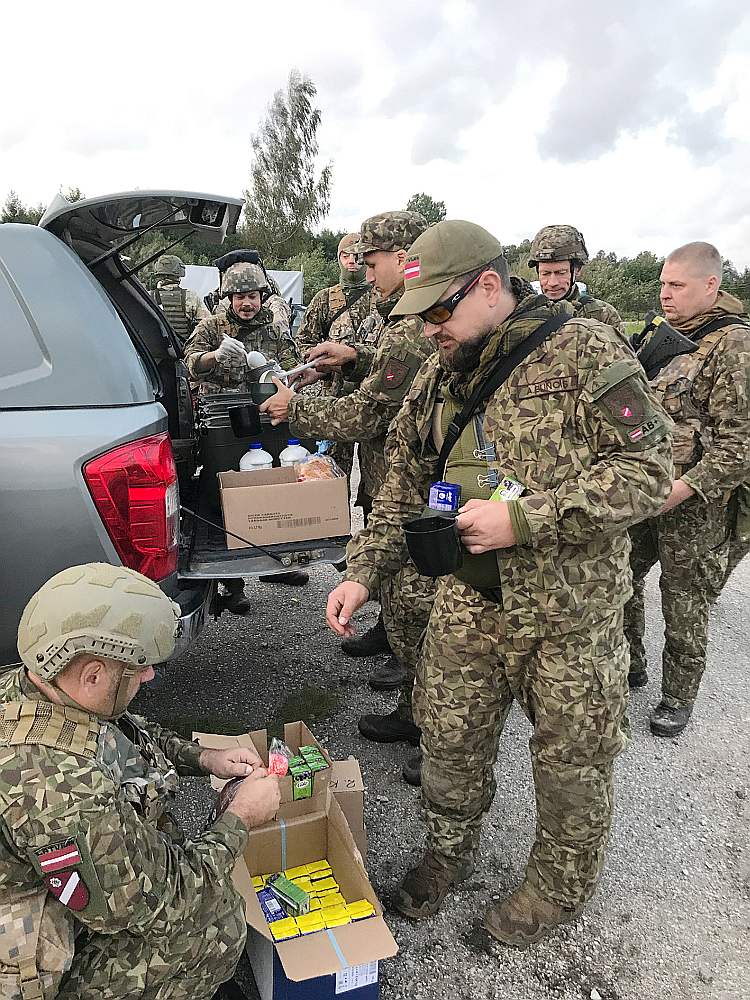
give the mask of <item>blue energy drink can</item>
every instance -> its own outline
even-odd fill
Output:
[[[456,513],[459,510],[461,489],[460,485],[440,481],[432,484],[429,491],[429,507],[434,510]]]

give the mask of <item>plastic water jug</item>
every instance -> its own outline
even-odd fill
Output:
[[[273,459],[272,455],[264,450],[261,442],[252,442],[247,452],[242,456],[239,466],[240,471],[253,471],[261,469],[271,469],[273,466]]]
[[[280,452],[279,459],[281,467],[290,467],[303,460],[309,456],[310,452],[300,444],[299,439],[288,439],[288,446]]]

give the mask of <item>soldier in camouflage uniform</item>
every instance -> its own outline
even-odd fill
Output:
[[[522,887],[486,912],[485,927],[501,942],[523,948],[576,916],[593,893],[602,868],[612,809],[614,759],[627,743],[627,651],[622,632],[622,609],[630,594],[628,526],[659,509],[670,489],[671,465],[668,418],[652,396],[638,362],[610,325],[576,317],[569,302],[552,303],[509,273],[500,242],[472,222],[443,221],[415,241],[406,264],[406,292],[393,312],[421,315],[439,351],[421,368],[388,435],[388,472],[375,501],[369,525],[350,545],[345,581],[328,596],[327,621],[339,635],[349,632],[352,613],[408,559],[402,525],[423,513],[431,483],[440,478],[461,485],[463,505],[455,522],[464,548],[463,563],[455,573],[440,577],[415,684],[415,718],[422,728],[422,796],[428,831],[428,852],[401,884],[395,903],[397,911],[416,920],[434,914],[451,888],[471,874],[483,817],[496,793],[493,769],[500,735],[514,698],[534,726],[530,744],[537,809],[537,830]],[[488,381],[500,361],[531,336],[546,334],[467,423],[441,469],[438,453],[469,397]]]
[[[387,431],[422,363],[433,353],[433,345],[423,337],[421,320],[410,316],[391,317],[391,310],[403,293],[403,263],[414,240],[428,227],[425,220],[415,212],[385,212],[365,220],[353,251],[362,254],[378,296],[377,309],[385,324],[377,346],[366,344],[335,344],[344,378],[359,383],[359,388],[340,399],[306,397],[292,392],[278,382],[279,391],[261,407],[277,422],[288,418],[294,434],[359,443],[361,480],[358,500],[367,512],[386,474],[385,440]],[[385,582],[380,592],[386,634],[397,661],[385,664],[369,680],[375,689],[401,688],[397,710],[386,715],[368,715],[359,720],[360,733],[375,741],[419,744],[419,732],[412,719],[411,697],[416,662],[434,593],[433,581],[418,574],[410,564],[392,579]]]
[[[262,269],[267,283],[267,288],[262,297],[262,303],[271,313],[271,326],[281,342],[286,341],[291,335],[292,318],[290,305],[281,295],[280,287],[267,271],[257,251],[246,249],[230,251],[214,261],[214,265],[219,270],[220,280],[219,288],[204,298],[212,314],[225,313],[230,306],[223,287],[224,276],[230,267],[237,263],[250,263],[259,265]]]
[[[230,874],[247,841],[248,828],[269,821],[279,805],[278,781],[266,774],[256,753],[248,750],[208,751],[125,710],[141,684],[153,678],[153,664],[169,657],[173,651],[179,610],[152,581],[131,570],[103,563],[71,567],[53,577],[31,598],[20,619],[18,644],[23,666],[0,677],[0,995],[8,1000],[65,998],[91,1000],[137,997],[152,1000],[199,1000],[211,997],[219,984],[231,977],[244,945],[246,929],[243,901],[233,887]],[[247,777],[230,807],[202,834],[187,842],[170,816],[179,774]]]
[[[185,275],[185,266],[181,259],[174,255],[164,255],[156,262],[153,273],[157,279],[155,287],[150,294],[164,314],[183,348],[199,321],[210,316],[209,311],[196,293],[180,286],[180,281]]]
[[[259,351],[269,358],[274,358],[284,369],[291,369],[300,363],[290,333],[283,337],[273,328],[270,311],[262,303],[262,294],[269,287],[261,266],[247,263],[238,263],[227,269],[222,282],[222,294],[229,302],[227,312],[214,314],[199,324],[185,347],[185,359],[191,378],[198,384],[200,393],[205,394],[230,390],[248,391],[250,376],[245,354],[250,351]]]
[[[310,349],[325,341],[356,343],[362,329],[364,337],[364,322],[375,309],[376,297],[374,289],[366,279],[366,269],[358,256],[351,251],[352,245],[359,240],[359,233],[343,236],[338,247],[338,259],[340,267],[340,279],[337,284],[321,290],[314,296],[307,308],[296,336],[298,350],[304,358]],[[321,395],[338,398],[352,391],[356,386],[345,381],[342,373],[334,372],[321,384]],[[353,466],[354,444],[350,442],[337,442],[332,455],[349,477]],[[313,376],[303,377],[296,384],[297,389],[322,377],[313,371]]]
[[[649,519],[631,529],[634,596],[626,608],[625,625],[630,648],[630,687],[646,685],[644,582],[647,572],[658,561],[661,566],[660,585],[665,626],[665,643],[662,662],[662,699],[649,719],[653,734],[670,737],[682,732],[689,720],[705,667],[710,606],[725,582],[730,555],[736,566],[747,545],[747,511],[738,526],[738,508],[745,505],[746,489],[744,485],[750,473],[750,326],[741,301],[720,290],[722,259],[714,247],[707,243],[692,243],[679,248],[666,258],[661,275],[661,302],[667,322],[698,347],[692,352],[673,357],[650,381],[675,423],[674,447],[675,479],[670,497],[658,518]],[[638,347],[644,358],[651,334]]]
[[[577,278],[581,269],[589,260],[588,252],[582,235],[575,227],[568,225],[553,225],[544,227],[537,233],[532,242],[528,266],[537,270],[542,293],[552,302],[564,300],[571,302],[578,316],[595,319],[611,326],[625,338],[626,327],[616,309],[610,304],[578,289]]]

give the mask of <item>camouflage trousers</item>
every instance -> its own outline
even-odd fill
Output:
[[[435,597],[436,580],[419,574],[410,563],[381,585],[380,598],[384,625],[392,651],[405,670],[405,677],[399,692],[397,711],[400,718],[413,722],[412,695],[417,665]]]
[[[72,967],[62,984],[56,1000],[121,1000],[126,997],[137,997],[141,1000],[210,1000],[220,984],[231,978],[244,948],[247,931],[243,901],[228,883],[219,899],[215,892],[208,895],[196,921],[174,927],[171,934],[162,936],[136,935],[121,931],[114,935],[95,934],[78,941]]]
[[[691,706],[696,699],[706,664],[710,607],[718,596],[726,580],[731,535],[735,513],[733,504],[707,503],[696,496],[663,515],[641,522],[630,529],[632,546],[630,562],[633,575],[633,596],[625,608],[625,633],[630,649],[630,671],[646,670],[644,592],[646,574],[658,561],[661,566],[660,586],[665,627],[665,642],[662,660],[662,698],[671,707]]]
[[[494,767],[499,739],[514,698],[533,725],[530,747],[537,808],[536,833],[525,877],[547,899],[563,906],[576,906],[592,896],[603,865],[613,806],[613,761],[627,743],[627,649],[622,636],[622,611],[613,610],[582,631],[538,637],[507,635],[502,607],[483,598],[476,590],[452,577],[440,579],[414,687],[415,720],[422,728],[422,795],[431,849],[450,862],[473,855],[479,843],[483,814],[489,809],[496,791]]]

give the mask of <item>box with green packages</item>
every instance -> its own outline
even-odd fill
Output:
[[[310,904],[310,895],[283,875],[279,873],[273,875],[268,879],[267,886],[282,905],[290,916],[300,916],[309,912]]]
[[[311,798],[313,794],[314,778],[312,770],[304,764],[289,768],[292,782],[292,799],[295,801],[303,799]]]

